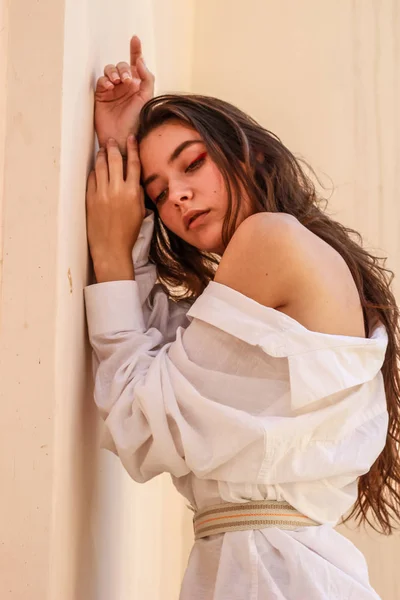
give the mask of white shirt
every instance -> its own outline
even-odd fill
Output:
[[[170,301],[156,282],[155,266],[148,262],[148,251],[153,229],[153,215],[149,210],[133,252],[136,281],[114,281],[87,286],[84,291],[90,341],[93,349],[94,399],[106,424],[107,436],[102,445],[116,453],[132,478],[142,483],[163,472],[169,472],[178,491],[197,509],[223,502],[270,499],[286,501],[321,525],[289,531],[271,528],[214,535],[198,540],[193,546],[179,599],[184,600],[377,600],[378,596],[369,585],[367,563],[356,547],[333,528],[357,499],[357,478],[368,471],[384,447],[388,428],[388,416],[381,368],[388,343],[385,327],[377,321],[369,339],[312,332],[280,311],[265,306],[220,283],[212,282],[192,305]]]

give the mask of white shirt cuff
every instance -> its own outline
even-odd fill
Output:
[[[142,309],[139,294],[139,290],[137,282],[133,280],[123,280],[119,281],[104,282],[91,285],[84,287],[84,293],[89,334],[90,338],[96,335],[131,330],[145,332],[145,327]]]

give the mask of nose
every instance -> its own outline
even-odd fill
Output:
[[[174,204],[176,206],[180,206],[184,202],[193,198],[193,191],[186,185],[176,183],[172,188],[170,184],[169,195],[170,199]]]

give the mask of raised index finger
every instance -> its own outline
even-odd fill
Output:
[[[133,66],[137,65],[136,64],[137,59],[141,56],[142,50],[141,46],[141,42],[137,35],[135,35],[131,38],[130,43],[130,64]]]

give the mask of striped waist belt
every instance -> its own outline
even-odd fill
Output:
[[[224,503],[207,507],[202,510],[195,511],[193,521],[195,540],[211,535],[233,531],[262,529],[270,527],[276,527],[282,529],[293,530],[300,527],[321,525],[300,513],[285,501],[264,500],[262,501],[251,501],[243,503]]]

